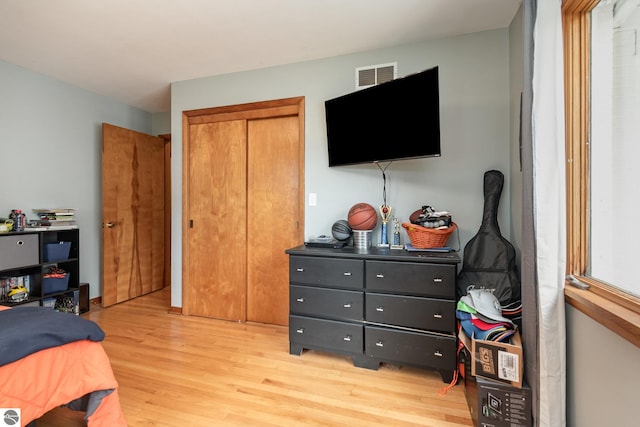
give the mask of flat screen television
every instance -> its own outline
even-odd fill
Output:
[[[325,101],[325,108],[329,162],[329,167],[428,157],[441,156],[440,131],[438,66],[424,71]]]

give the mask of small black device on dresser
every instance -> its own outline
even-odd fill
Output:
[[[421,253],[391,250],[387,248],[371,248],[364,250],[348,246],[341,249],[311,247],[305,245],[288,249],[290,268],[290,311],[289,328],[290,354],[302,355],[303,349],[313,349],[351,356],[355,366],[377,370],[382,362],[437,369],[446,383],[450,383],[456,370],[457,356],[457,342],[455,324],[457,266],[461,262],[457,253]]]
[[[309,240],[305,242],[305,246],[313,247],[332,248],[338,249],[343,247],[347,245],[348,241],[341,241],[331,237],[325,235],[321,235],[317,237],[311,237]]]

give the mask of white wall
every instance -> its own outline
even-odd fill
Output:
[[[440,78],[442,157],[394,162],[387,170],[387,201],[401,221],[406,221],[411,212],[426,204],[451,211],[460,229],[460,247],[476,233],[481,221],[483,206],[483,175],[486,170],[499,169],[505,174],[505,187],[502,194],[499,217],[503,234],[509,239],[510,172],[509,135],[510,106],[508,29],[501,29],[452,38],[290,65],[172,83],[172,197],[175,202],[172,208],[172,307],[182,307],[182,249],[182,131],[182,111],[299,96],[304,96],[306,109],[305,174],[306,193],[313,192],[318,194],[318,207],[306,207],[305,222],[305,237],[330,233],[330,226],[338,219],[345,218],[349,208],[359,201],[378,206],[382,204],[382,175],[375,165],[328,168],[324,116],[324,100],[354,91],[354,69],[360,66],[392,62],[398,62],[398,75],[402,76],[438,65]],[[379,241],[379,230],[374,232],[374,242]],[[450,245],[458,247],[456,235]]]
[[[0,60],[0,142],[2,161],[0,169],[0,217],[7,217],[12,209],[22,209],[29,219],[37,219],[31,209],[68,207],[75,208],[80,232],[80,282],[88,282],[90,286],[90,299],[100,295],[101,261],[101,124],[105,122],[146,133],[151,132],[151,114]]]

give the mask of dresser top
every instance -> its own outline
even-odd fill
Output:
[[[410,251],[402,249],[393,249],[373,246],[366,249],[362,249],[351,246],[347,246],[338,249],[333,248],[310,247],[303,245],[285,250],[285,254],[294,255],[345,258],[398,261],[405,261],[436,263],[457,264],[461,262],[460,258],[457,252],[432,252]]]

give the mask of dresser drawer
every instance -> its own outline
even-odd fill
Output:
[[[364,332],[362,324],[312,318],[290,315],[289,322],[289,339],[292,347],[298,347],[333,351],[358,355],[363,353]]]
[[[456,266],[448,264],[437,264],[382,261],[368,261],[366,263],[366,287],[368,291],[376,291],[419,295],[455,299]]]
[[[308,284],[319,286],[327,286],[354,289],[362,289],[364,280],[364,260],[296,256],[290,256],[290,266],[289,277],[291,283]]]
[[[456,365],[456,338],[429,334],[371,326],[365,326],[365,356],[384,361],[453,371]]]
[[[386,294],[367,293],[365,300],[365,321],[407,327],[411,328],[449,333],[455,333],[455,302],[451,300],[434,299],[428,298]]]
[[[6,235],[0,236],[0,270],[5,270],[35,265],[39,264],[39,234],[19,234],[17,235]]]
[[[363,321],[363,306],[364,296],[362,291],[354,291],[291,285],[290,288],[290,313],[295,314],[310,315],[331,318]]]

